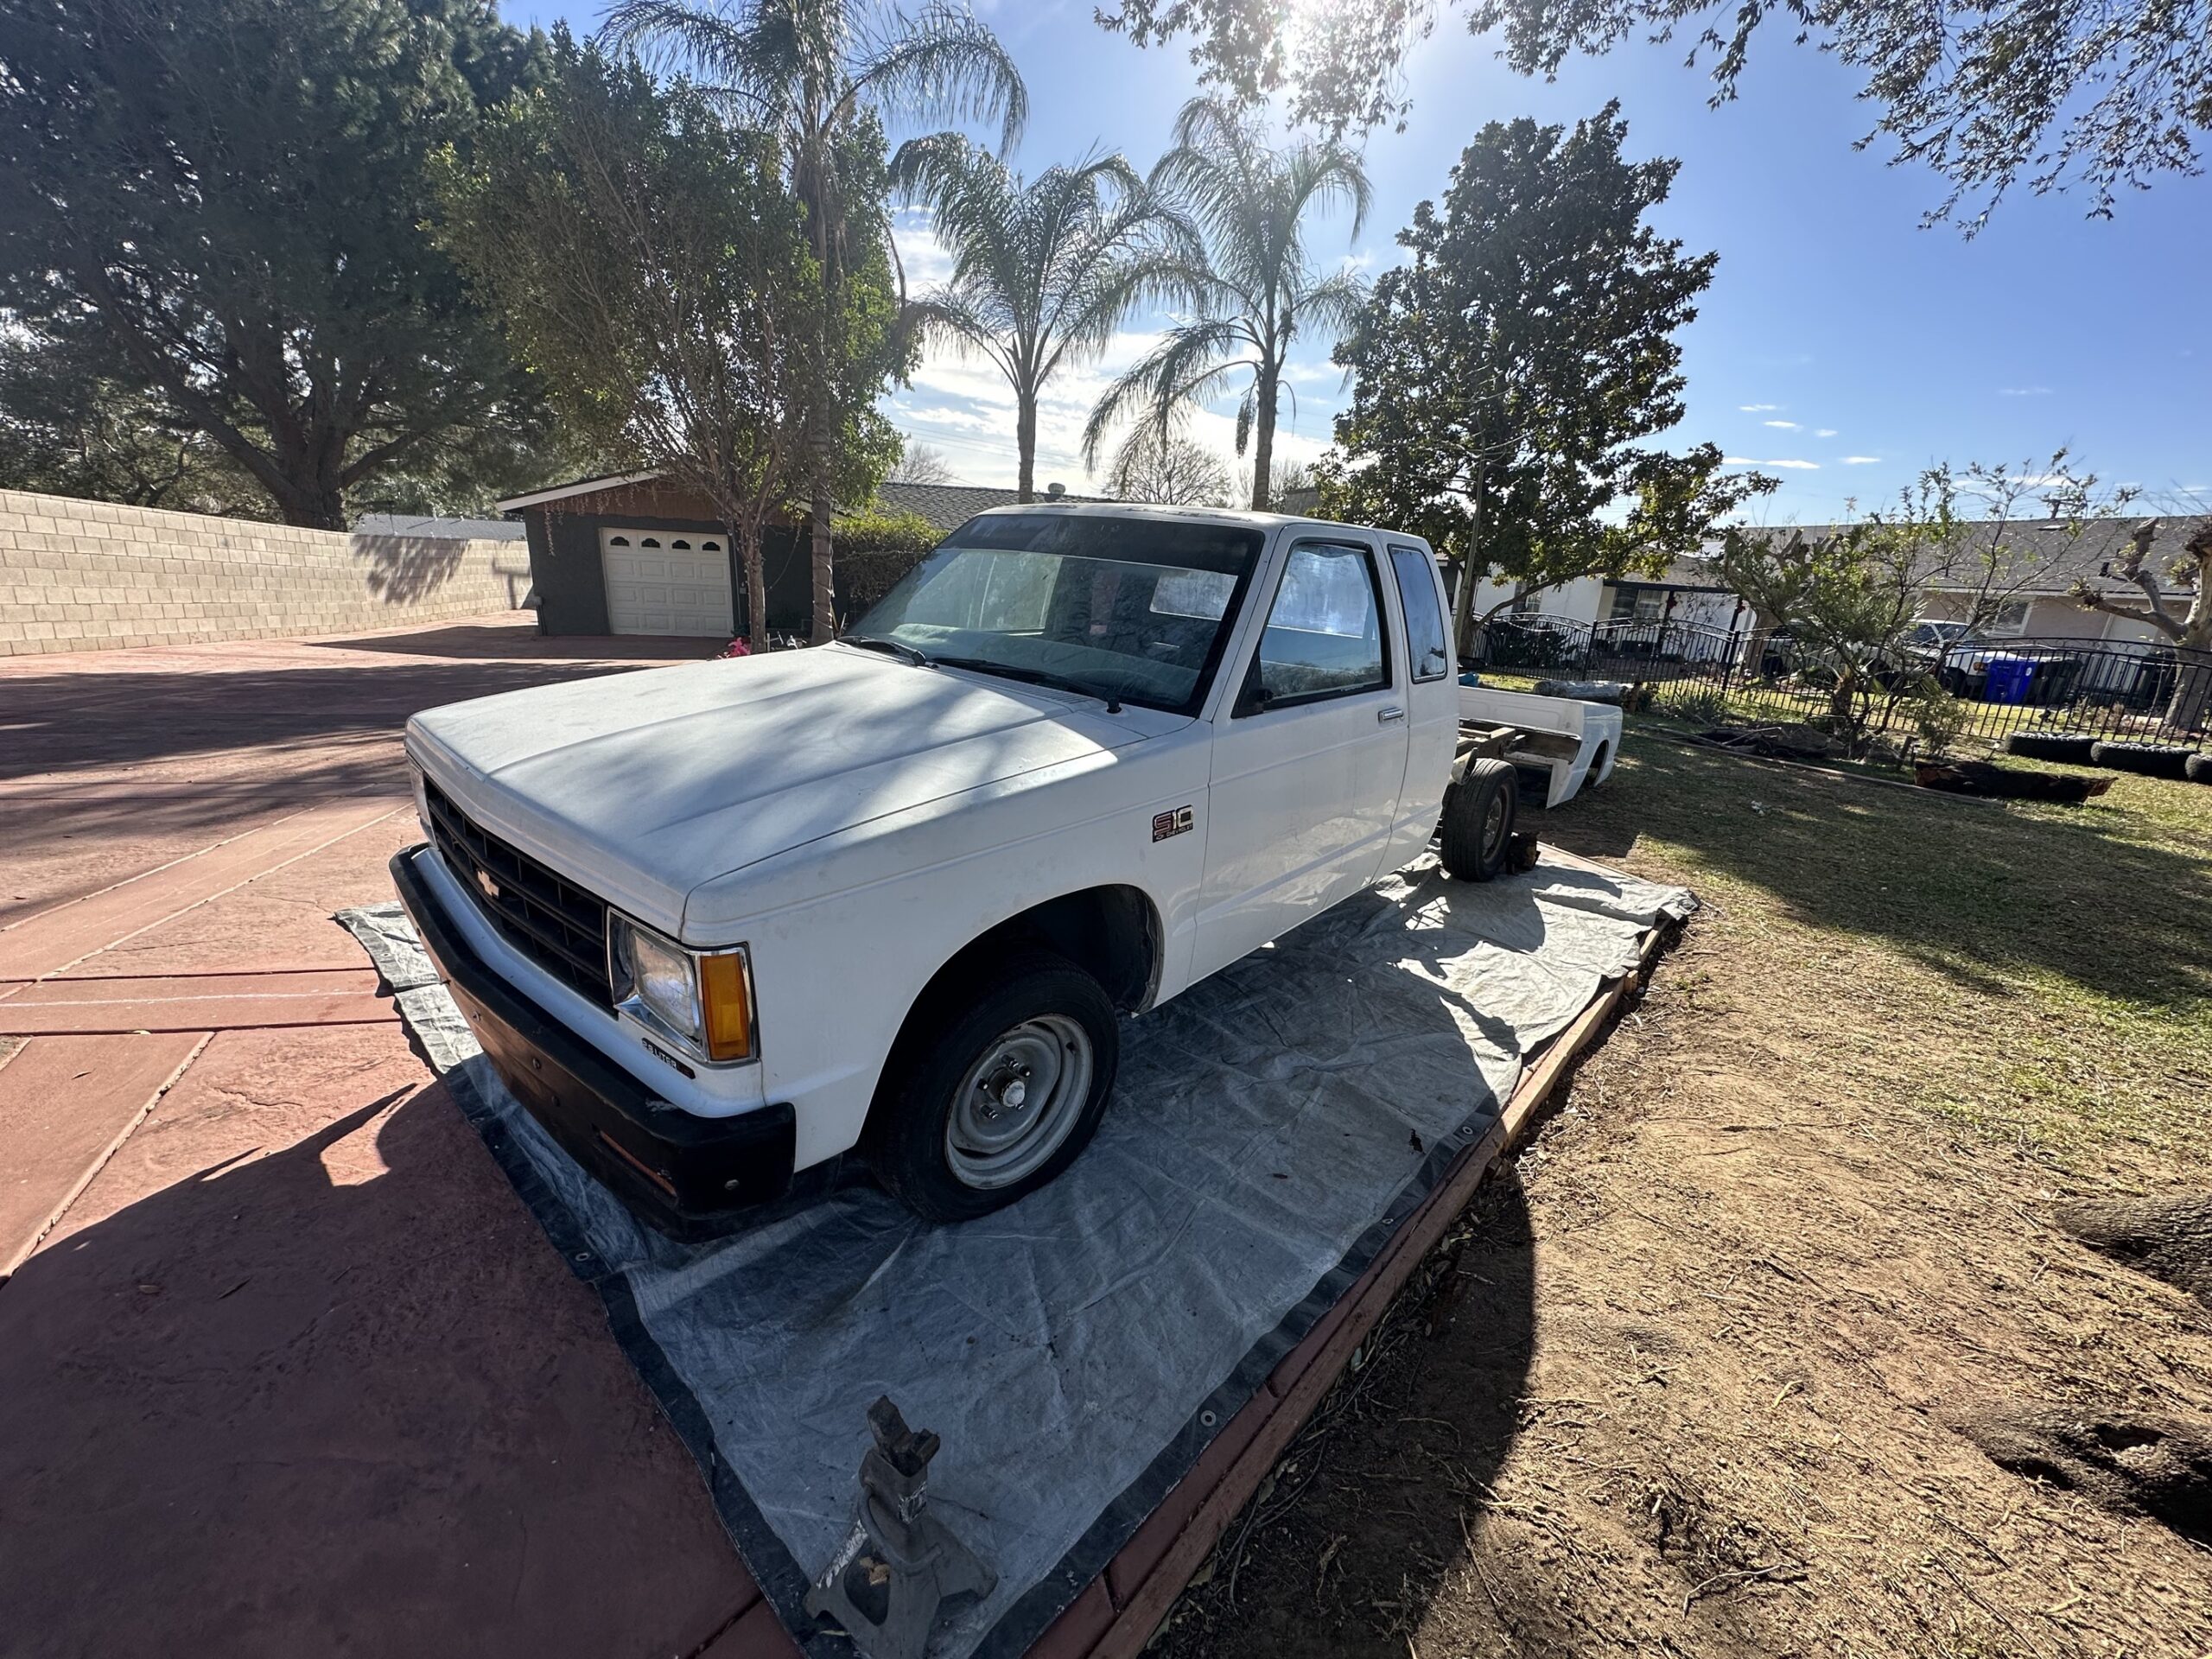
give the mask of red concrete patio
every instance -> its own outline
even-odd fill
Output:
[[[608,1336],[597,1300],[566,1272],[407,1039],[355,944],[327,918],[334,909],[389,897],[385,859],[416,835],[398,739],[410,711],[492,691],[708,653],[703,640],[540,639],[524,614],[400,633],[38,657],[0,663],[0,1599],[10,1648],[44,1654],[466,1651],[482,1654],[693,1655],[745,1637],[765,1612],[683,1451]]]

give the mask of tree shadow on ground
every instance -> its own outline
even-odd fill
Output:
[[[320,1652],[636,1655],[693,1652],[753,1594],[683,1452],[609,1338],[596,1300],[566,1273],[486,1158],[442,1085],[432,1085],[377,1122],[381,1100],[279,1149],[206,1167],[48,1245],[0,1287],[0,1586],[13,1650],[62,1656],[161,1652],[277,1656]]]
[[[1484,1184],[1441,1249],[1416,1276],[1367,1346],[1361,1367],[1338,1385],[1250,1507],[1232,1523],[1205,1583],[1187,1592],[1158,1650],[1171,1659],[1211,1659],[1225,1655],[1318,1659],[1358,1654],[1402,1659],[1428,1605],[1466,1559],[1466,1541],[1522,1429],[1536,1338],[1534,1236],[1518,1173],[1507,1165]]]
[[[0,753],[0,779],[131,765],[253,746],[291,745],[364,732],[397,736],[409,715],[423,709],[492,694],[626,670],[623,664],[502,660],[498,662],[399,663],[312,668],[166,672],[129,670],[11,677],[5,683],[10,740]]]
[[[1622,857],[1644,838],[1666,845],[1674,861],[1764,889],[1798,923],[1876,939],[1966,986],[2002,994],[2008,976],[2056,976],[2114,1001],[2185,1010],[2212,998],[2212,861],[2120,836],[2109,806],[2020,810],[1678,747],[1647,737],[1631,738],[1618,775],[1603,789],[1527,824],[1555,845],[1595,858]]]

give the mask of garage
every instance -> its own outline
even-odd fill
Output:
[[[735,631],[727,543],[719,537],[687,536],[635,528],[608,527],[601,530],[601,556],[610,630],[616,634],[729,636]]]

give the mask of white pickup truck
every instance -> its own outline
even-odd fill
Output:
[[[1465,744],[1438,563],[1419,538],[1294,518],[1228,512],[1042,504],[984,513],[950,536],[836,645],[517,690],[421,714],[406,730],[428,839],[391,865],[404,904],[500,1076],[560,1143],[649,1222],[680,1236],[715,1230],[749,1207],[835,1182],[859,1160],[918,1213],[940,1222],[981,1216],[1049,1181],[1081,1152],[1107,1107],[1118,1057],[1117,1014],[1147,1010],[1414,859],[1437,832],[1451,874],[1483,880],[1502,868],[1516,817],[1516,771],[1491,742]]]

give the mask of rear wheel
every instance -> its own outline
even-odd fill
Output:
[[[1490,880],[1506,867],[1517,809],[1518,773],[1508,761],[1478,758],[1458,769],[1446,793],[1440,830],[1440,854],[1446,871],[1462,880]]]
[[[1004,1206],[1046,1184],[1074,1160],[1095,1132],[1104,1110],[1118,1061],[1118,1029],[1111,1001],[1096,980],[1055,952],[1019,950],[977,978],[956,976],[918,1007],[894,1054],[864,1140],[864,1154],[886,1186],[918,1215],[938,1223],[970,1219]]]

